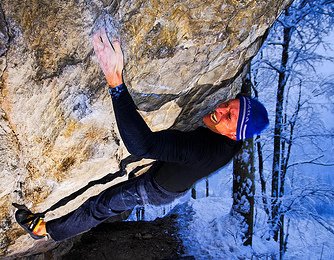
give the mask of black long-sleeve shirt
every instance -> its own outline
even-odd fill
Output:
[[[225,136],[217,134],[206,128],[200,127],[192,131],[186,132],[175,130],[165,130],[156,132],[152,132],[140,115],[137,111],[134,103],[124,83],[111,91],[115,116],[121,137],[126,147],[131,154],[139,157],[158,160],[152,173],[156,182],[168,191],[177,192],[182,192],[188,189],[197,181],[227,164],[240,149],[242,144],[241,141],[235,141]]]

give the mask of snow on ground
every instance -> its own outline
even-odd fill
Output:
[[[208,197],[195,200],[191,200],[182,208],[178,210],[179,216],[180,234],[186,249],[186,254],[195,256],[196,259],[250,259],[254,253],[250,247],[245,247],[240,244],[240,239],[238,239],[240,230],[237,220],[229,214],[232,200],[220,197]],[[262,248],[267,255],[275,251],[274,244],[266,241],[266,246]]]
[[[266,221],[263,211],[257,209],[257,221],[255,227],[255,234],[253,238],[253,248],[242,246],[238,237],[240,228],[236,219],[229,214],[232,200],[220,197],[208,197],[195,200],[191,199],[189,202],[177,207],[176,211],[179,215],[180,236],[184,243],[186,251],[186,255],[193,255],[197,259],[267,259],[272,256],[278,257],[278,244],[271,240],[267,242]],[[313,221],[303,219],[301,220],[292,220],[290,224],[290,232],[288,244],[288,250],[284,258],[289,259],[334,259],[334,252],[331,251],[334,246],[334,235],[327,231],[321,226]]]

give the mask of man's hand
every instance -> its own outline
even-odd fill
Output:
[[[93,36],[93,44],[96,55],[100,66],[110,87],[115,87],[123,83],[122,75],[123,67],[123,53],[121,49],[119,39],[114,39],[111,44],[107,36],[105,29],[104,28],[97,31]]]

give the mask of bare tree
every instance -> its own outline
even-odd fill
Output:
[[[244,142],[241,151],[234,157],[233,164],[233,196],[232,215],[239,215],[243,243],[245,246],[252,245],[253,230],[254,216],[254,195],[255,191],[254,178],[254,148],[253,139],[249,139]],[[242,87],[241,92],[251,96],[251,91],[250,70],[248,75],[245,79]]]
[[[298,139],[302,137],[296,131],[300,132],[307,123],[302,119],[303,115],[316,107],[311,105],[310,98],[325,93],[321,86],[327,85],[315,78],[317,62],[333,59],[317,54],[316,50],[320,45],[324,45],[323,38],[331,29],[334,19],[334,1],[320,0],[297,0],[281,16],[272,28],[267,40],[258,58],[253,64],[252,74],[253,84],[258,91],[261,84],[271,85],[276,84],[276,103],[274,115],[275,119],[273,137],[270,206],[267,197],[267,183],[264,177],[263,166],[264,162],[263,149],[260,138],[257,142],[262,199],[265,211],[268,215],[268,221],[270,225],[270,232],[273,239],[280,242],[280,258],[282,259],[286,249],[288,234],[284,225],[286,209],[281,200],[285,194],[286,180],[288,169],[296,164],[290,162],[292,155],[292,146],[298,144]],[[318,129],[312,143],[319,148],[319,131],[321,123],[316,121]],[[306,160],[311,163],[325,164],[320,157]],[[322,134],[332,137],[329,133],[321,130]],[[313,135],[308,135],[311,141]],[[311,122],[315,128],[315,122]]]

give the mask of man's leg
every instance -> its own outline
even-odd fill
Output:
[[[66,239],[86,231],[96,226],[107,219],[128,210],[132,210],[135,206],[147,204],[158,205],[168,204],[178,197],[180,197],[183,193],[168,192],[155,183],[151,175],[147,173],[141,176],[109,188],[98,195],[91,198],[86,201],[77,209],[62,217],[46,222],[46,228],[47,232],[54,240],[58,241]]]

